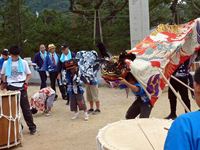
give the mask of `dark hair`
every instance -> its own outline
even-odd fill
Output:
[[[97,47],[100,53],[101,57],[106,57],[110,58],[112,56],[110,54],[103,43],[102,42],[98,42],[100,43],[97,43],[96,47]]]
[[[194,81],[199,84],[200,84],[200,67],[196,69],[198,70],[195,71],[194,77]]]
[[[22,49],[18,46],[11,46],[9,50],[9,53],[13,55],[19,55],[21,53]]]
[[[69,44],[65,43],[61,45],[61,50],[62,50],[69,47]]]
[[[73,59],[71,59],[64,62],[64,64],[66,69],[68,70],[73,68],[77,66],[78,66],[77,60]]]
[[[125,78],[127,81],[133,80],[133,81],[137,82],[136,78],[133,76],[131,72],[128,72]]]
[[[8,49],[4,49],[1,54],[7,56],[9,55],[9,53]]]

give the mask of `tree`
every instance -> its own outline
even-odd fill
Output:
[[[70,8],[71,12],[72,12],[87,18],[93,18],[94,15],[94,37],[95,41],[94,44],[99,42],[99,41],[103,42],[102,32],[102,28],[101,23],[104,25],[105,24],[109,21],[110,21],[121,11],[126,7],[127,7],[128,1],[129,0],[122,0],[124,1],[118,0],[94,0],[96,1],[87,0],[83,1],[79,0],[70,0]],[[107,12],[107,14],[101,20],[100,11],[101,10],[102,10],[102,14],[106,14],[103,12]]]
[[[11,45],[18,45],[24,48],[24,40],[25,42],[27,37],[28,39],[30,29],[31,29],[32,24],[30,24],[32,17],[32,15],[28,9],[24,4],[24,0],[11,0],[7,1],[3,1],[5,2],[0,4],[5,6],[1,8],[2,18],[2,29],[0,33],[2,38],[3,37],[4,37],[1,42],[1,46],[6,47],[10,46]]]

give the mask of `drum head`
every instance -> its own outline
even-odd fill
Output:
[[[160,119],[134,119],[130,120],[124,120],[110,124],[106,126],[98,132],[97,141],[99,149],[114,150],[132,150],[134,149],[139,150],[150,150],[157,149],[159,150],[164,148],[164,144],[167,133],[172,121],[168,120]]]

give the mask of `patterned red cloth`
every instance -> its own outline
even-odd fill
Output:
[[[45,109],[45,102],[47,98],[53,94],[55,94],[55,92],[52,88],[48,87],[46,88],[44,88],[40,90],[41,91],[35,93],[31,98],[30,104],[31,108],[35,108],[39,111],[44,111]]]

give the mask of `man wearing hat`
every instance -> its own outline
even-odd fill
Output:
[[[13,46],[9,49],[10,57],[3,63],[2,72],[1,70],[2,79],[3,83],[1,89],[6,89],[8,90],[15,91],[17,90],[21,92],[20,100],[20,104],[24,118],[28,127],[29,127],[30,133],[30,134],[34,134],[36,131],[36,125],[34,124],[32,115],[29,104],[27,91],[28,83],[31,77],[31,72],[29,67],[27,61],[24,60],[19,56],[21,51],[21,48],[17,46]]]
[[[46,57],[45,58],[44,66],[45,70],[49,72],[49,75],[51,84],[51,88],[55,91],[56,91],[56,80],[60,78],[59,74],[61,66],[60,67],[61,63],[60,65],[60,59],[59,55],[55,52],[56,48],[54,44],[49,44],[48,47],[49,52],[48,52]],[[57,99],[57,94],[56,97]]]

